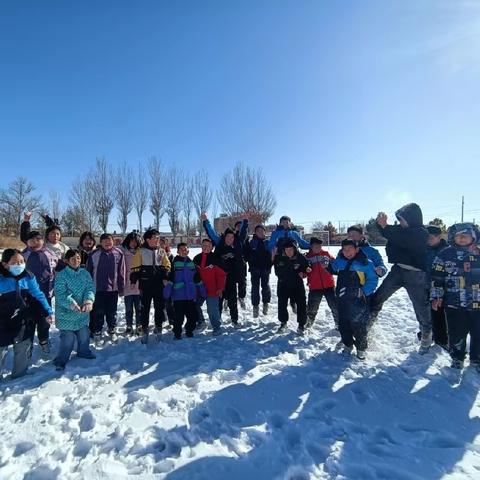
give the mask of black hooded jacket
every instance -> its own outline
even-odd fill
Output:
[[[399,209],[396,213],[397,218],[401,217],[408,223],[408,227],[404,228],[399,225],[388,225],[384,228],[377,223],[380,234],[387,239],[386,252],[390,263],[407,265],[422,270],[426,270],[426,257],[428,233],[423,224],[423,216],[420,207],[414,203],[410,203]]]

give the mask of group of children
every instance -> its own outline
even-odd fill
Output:
[[[450,351],[453,368],[462,368],[466,353],[466,337],[471,335],[470,362],[480,367],[480,233],[474,224],[455,224],[449,230],[447,243],[436,226],[423,227],[421,209],[415,204],[410,204],[397,211],[395,225],[388,225],[386,214],[380,213],[377,219],[378,229],[387,240],[386,252],[392,267],[388,273],[381,256],[366,240],[361,226],[351,226],[336,259],[322,248],[322,241],[315,237],[306,242],[293,228],[289,217],[282,217],[277,228],[267,240],[264,225],[256,225],[252,238],[248,239],[248,219],[243,220],[220,234],[215,231],[205,214],[201,217],[207,237],[202,240],[201,252],[191,259],[187,244],[178,243],[176,257],[172,255],[167,241],[154,229],[147,230],[142,237],[136,232],[129,233],[118,247],[111,234],[101,234],[98,247],[91,231],[81,235],[79,249],[69,249],[61,241],[61,229],[54,224],[48,225],[45,239],[39,232],[30,230],[29,215],[25,216],[21,229],[21,239],[27,244],[24,252],[9,248],[3,252],[0,270],[0,356],[2,367],[9,345],[13,345],[14,357],[12,378],[26,373],[36,330],[43,357],[50,355],[49,328],[53,320],[60,331],[60,344],[54,363],[59,370],[63,370],[76,344],[78,357],[95,358],[89,342],[101,346],[104,324],[112,341],[117,338],[117,307],[119,296],[125,299],[126,335],[139,334],[142,344],[150,341],[149,319],[152,302],[154,311],[153,338],[158,341],[168,321],[176,338],[191,337],[206,324],[202,308],[205,303],[214,336],[221,335],[221,311],[228,308],[232,324],[239,328],[238,302],[245,309],[247,266],[251,277],[251,297],[254,319],[260,315],[260,302],[264,316],[268,313],[271,300],[270,277],[272,266],[278,279],[277,285],[279,334],[287,328],[289,303],[296,314],[299,336],[314,323],[322,298],[326,299],[341,338],[338,346],[349,355],[355,346],[357,358],[364,360],[368,346],[368,334],[387,298],[401,287],[406,288],[419,323],[420,353],[426,353],[433,342]],[[377,290],[378,279],[386,276]],[[309,249],[305,256],[298,248]],[[55,316],[51,308],[55,296]],[[307,296],[305,278],[309,289]]]

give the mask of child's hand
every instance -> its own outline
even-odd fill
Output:
[[[321,256],[320,261],[320,263],[323,267],[327,267],[330,263],[330,259],[329,258],[325,256]]]
[[[375,271],[377,275],[377,276],[381,277],[382,276],[384,272],[382,268],[380,267],[375,267]]]
[[[86,301],[83,306],[82,311],[83,313],[87,313],[91,312],[93,307],[93,303],[90,301]]]
[[[32,212],[25,212],[23,218],[24,222],[30,222],[30,220],[32,216]]]
[[[306,272],[307,274],[312,272],[312,268],[308,267],[307,266]]]
[[[208,219],[207,214],[204,212],[202,212],[200,216],[200,220],[204,221]]]
[[[74,300],[71,304],[70,308],[74,311],[79,312],[81,312],[82,311],[79,305],[78,305]]]
[[[168,282],[169,281],[164,279],[163,281],[163,285],[166,286],[167,286]]]
[[[379,212],[376,220],[378,224],[382,227],[385,227],[387,224],[388,218],[385,212]]]
[[[53,314],[51,315],[47,317],[46,316],[46,321],[50,324],[56,323],[55,322],[55,317]]]
[[[439,298],[441,299],[435,299],[431,301],[431,306],[434,311],[436,311],[441,307],[443,303],[443,299]]]
[[[223,293],[223,290],[217,290],[216,295],[219,297],[221,297]]]

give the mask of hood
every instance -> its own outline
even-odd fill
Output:
[[[466,222],[464,223],[458,223],[451,226],[448,230],[448,243],[451,245],[455,245],[454,238],[456,234],[461,233],[469,234],[474,238],[474,243],[478,244],[480,241],[480,232],[478,227],[474,224],[470,222]]]
[[[405,205],[395,212],[396,218],[402,217],[408,223],[409,227],[416,227],[423,226],[423,217],[421,209],[418,204],[414,203],[410,203]]]

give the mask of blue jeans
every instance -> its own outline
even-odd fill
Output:
[[[76,331],[64,330],[60,330],[60,341],[58,353],[54,361],[55,366],[65,366],[69,359],[72,351],[74,347],[75,339],[77,340],[77,357],[83,357],[92,358],[93,352],[90,350],[89,343],[90,338],[89,333],[89,328],[86,326]]]
[[[125,309],[125,313],[126,325],[132,327],[133,325],[133,315],[135,310],[135,323],[138,327],[140,324],[140,295],[129,295],[124,297]]]
[[[13,379],[20,377],[26,374],[30,361],[31,357],[32,345],[32,341],[28,339],[13,345],[13,356],[14,354],[11,376],[12,380]],[[8,350],[8,346],[3,346],[5,347],[0,347],[0,378],[3,371],[5,361]]]
[[[254,269],[253,267],[251,270],[251,300],[253,306],[258,306],[260,302],[260,285],[261,283],[262,303],[270,303],[271,299],[271,289],[269,283],[270,270]]]
[[[218,329],[221,325],[221,315],[219,305],[219,297],[207,297],[206,300],[202,298],[197,299],[197,307],[199,324],[205,321],[203,315],[201,307],[206,301],[207,305],[207,310],[210,322],[213,329]]]

